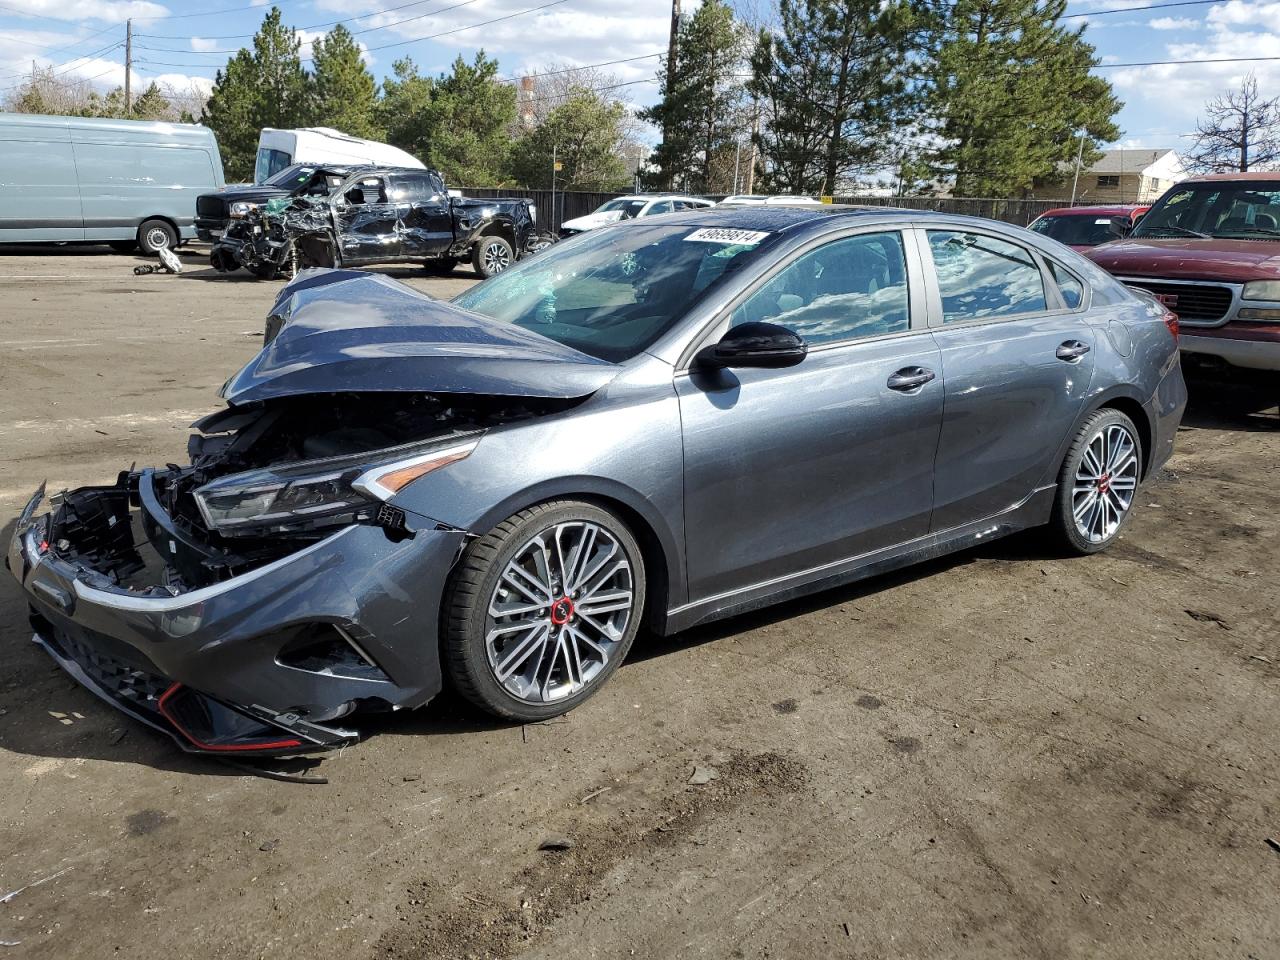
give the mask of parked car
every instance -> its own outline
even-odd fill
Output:
[[[148,254],[195,237],[192,213],[197,195],[223,186],[223,166],[212,130],[199,125],[73,117],[0,114],[0,182],[5,186],[5,199],[0,205],[0,242],[105,242],[123,252],[139,247]]]
[[[273,199],[302,195],[313,196],[326,196],[349,176],[354,168],[343,165],[294,164],[282,169],[262,184],[229,186],[215,193],[203,194],[196,199],[195,229],[199,239],[211,243],[223,236],[231,220],[242,218],[255,208]]]
[[[84,685],[193,750],[298,753],[352,742],[341,719],[360,707],[412,708],[431,700],[448,676],[463,695],[500,717],[531,722],[568,711],[596,692],[625,658],[642,625],[660,635],[1040,526],[1067,553],[1090,554],[1112,545],[1133,510],[1140,484],[1168,459],[1186,397],[1168,312],[1060,245],[992,221],[914,211],[818,207],[698,209],[577,236],[443,303],[377,273],[308,270],[281,291],[267,320],[264,349],[221,388],[228,407],[195,423],[190,465],[125,471],[114,484],[68,490],[43,514],[41,489],[18,517],[8,562],[31,604],[38,641]]]
[[[1179,316],[1182,328],[1181,347],[1185,355],[1210,358],[1244,368],[1280,370],[1280,173],[1251,172],[1202,176],[1182,182],[1163,195],[1125,240],[1096,248],[1087,255],[1126,284],[1148,290]]]
[[[654,215],[709,207],[714,206],[714,201],[676,194],[648,194],[622,197],[610,200],[598,207],[593,213],[566,221],[561,226],[558,236],[565,238],[615,222],[642,218]]]
[[[819,204],[820,201],[808,196],[796,195],[763,195],[748,194],[744,195],[730,195],[720,201],[720,205],[732,206],[753,205],[796,205]]]
[[[333,128],[313,127],[294,129],[261,129],[255,163],[255,184],[264,184],[286,168],[298,164],[353,167],[358,166],[377,166],[424,169],[426,164],[404,150],[382,142],[351,136]]]
[[[1082,252],[1092,247],[1115,240],[1133,227],[1140,218],[1150,209],[1150,205],[1111,205],[1056,208],[1045,212],[1030,223],[1028,229],[1041,233]]]
[[[474,199],[450,197],[440,174],[432,170],[362,167],[341,171],[319,168],[293,196],[250,206],[213,245],[210,263],[223,272],[243,266],[261,278],[312,266],[328,267],[421,261],[432,270],[447,272],[467,258],[482,277],[491,277],[538,247],[533,201],[525,199]]]

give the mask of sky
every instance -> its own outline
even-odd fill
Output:
[[[277,0],[287,23],[300,29],[307,57],[310,42],[340,20],[356,33],[372,73],[381,80],[399,57],[411,56],[425,73],[441,73],[458,54],[471,58],[480,47],[498,60],[505,78],[566,66],[629,60],[603,67],[625,85],[615,92],[641,107],[658,98],[653,75],[666,48],[671,0],[417,0]],[[1103,63],[1096,72],[1110,80],[1125,106],[1117,118],[1123,134],[1116,147],[1184,149],[1207,100],[1236,87],[1249,71],[1256,73],[1263,96],[1280,96],[1280,0],[1192,0],[1165,6],[1171,0],[1070,0],[1068,24],[1083,24]],[[269,5],[267,0],[206,0],[198,3],[152,0],[0,0],[0,95],[20,82],[34,61],[68,79],[83,78],[104,91],[123,83],[125,18],[134,18],[135,90],[154,80],[182,89],[208,85],[234,49],[249,43]],[[1236,62],[1129,66],[1157,61],[1228,60]],[[762,0],[739,0],[761,9]],[[1243,57],[1276,59],[1239,63]]]

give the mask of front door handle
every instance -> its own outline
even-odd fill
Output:
[[[929,369],[917,366],[913,366],[900,369],[888,378],[887,385],[889,389],[901,392],[908,393],[915,391],[936,378],[936,374]]]
[[[1058,359],[1068,362],[1077,362],[1092,349],[1089,345],[1077,340],[1069,340],[1062,343],[1057,349],[1055,354]]]

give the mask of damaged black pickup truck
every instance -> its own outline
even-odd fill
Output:
[[[211,264],[221,272],[243,267],[261,278],[291,277],[301,269],[312,267],[341,267],[419,261],[429,270],[448,273],[461,261],[469,261],[481,278],[492,276],[547,242],[537,232],[534,202],[524,199],[478,199],[450,197],[440,174],[432,170],[401,168],[358,167],[339,170],[316,169],[308,186],[258,204],[244,204],[212,247]]]

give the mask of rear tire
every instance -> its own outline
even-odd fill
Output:
[[[1132,512],[1140,479],[1143,456],[1140,435],[1131,419],[1119,410],[1104,408],[1087,417],[1069,449],[1060,472],[1049,532],[1056,545],[1071,554],[1084,555],[1101,552],[1116,540]]]
[[[137,243],[143,254],[153,255],[161,248],[173,249],[177,246],[178,238],[177,231],[166,221],[158,219],[145,220],[139,228]]]
[[[503,237],[496,235],[488,235],[480,238],[473,247],[472,256],[473,267],[481,278],[487,279],[508,268],[514,261],[514,254],[511,244]]]
[[[454,685],[465,698],[497,717],[524,722],[544,720],[568,712],[594,694],[623,661],[641,625],[646,581],[641,550],[632,533],[618,517],[594,504],[560,499],[519,511],[467,547],[445,593],[443,658]]]

